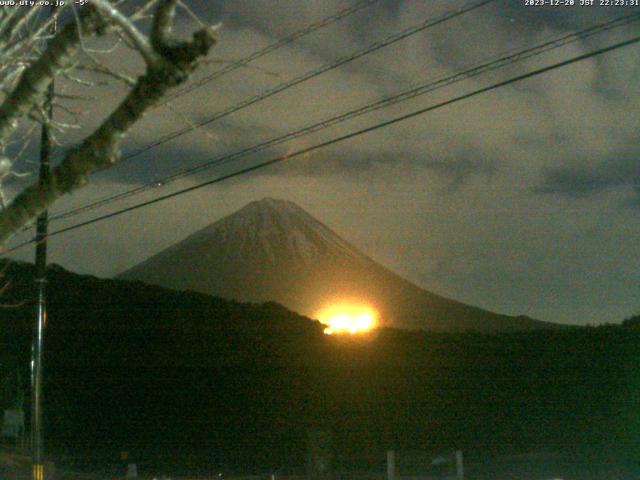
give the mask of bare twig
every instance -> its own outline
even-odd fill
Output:
[[[62,76],[68,80],[72,82],[85,87],[94,88],[100,86],[104,86],[104,82],[95,82],[87,80],[82,79],[69,73],[70,72],[64,71],[66,72],[62,72]]]
[[[152,64],[158,61],[158,54],[151,46],[147,39],[135,26],[135,25],[107,0],[92,0],[92,5],[97,9],[112,22],[118,26],[126,35],[128,39],[132,42],[138,52],[141,54],[148,64]]]
[[[22,157],[31,143],[32,135],[34,131],[38,124],[34,124],[22,138],[22,145],[19,151],[13,156],[12,161],[12,168]],[[19,173],[12,170],[11,173],[12,175],[20,178],[29,175],[29,173],[23,174],[25,173]]]
[[[64,99],[67,100],[78,101],[97,100],[98,97],[94,96],[86,96],[82,95],[68,94],[59,92],[54,95],[54,98]]]
[[[22,18],[20,9],[14,8],[10,12],[3,20],[3,22],[0,26],[0,42],[4,43],[8,43],[10,38],[14,33],[15,30],[18,26]]]
[[[189,6],[182,1],[181,0],[177,0],[177,3],[180,8],[183,9],[200,28],[210,28],[210,26],[206,24],[193,12]]]
[[[195,128],[196,124],[187,116],[182,112],[174,107],[171,102],[165,102],[162,106],[168,108],[171,112],[177,116],[184,122],[187,127],[191,128]],[[210,140],[214,141],[218,139],[215,136],[205,129],[200,132]]]
[[[73,109],[59,102],[53,101],[52,103],[52,107],[61,111],[77,120],[78,118],[87,114],[87,111],[77,110]]]
[[[105,49],[88,48],[85,46],[84,50],[93,54],[110,54],[114,52],[120,45],[122,41],[121,37],[116,37],[115,41],[114,41],[113,45]]]
[[[102,124],[77,147],[66,154],[56,168],[52,171],[49,183],[43,184],[35,183],[21,192],[0,214],[0,244],[52,204],[55,200],[85,184],[90,172],[118,162],[121,140],[134,124],[172,88],[185,82],[214,44],[215,37],[211,28],[203,28],[195,32],[190,41],[177,41],[171,37],[171,29],[177,0],[159,0],[149,39],[143,36],[141,32],[107,0],[92,0],[92,5],[100,11],[100,15],[82,16],[79,22],[83,35],[99,33],[113,25],[122,31],[144,58],[146,63],[146,72],[137,79],[128,94]],[[33,64],[27,68],[12,96],[20,89],[22,96],[15,97],[18,107],[5,109],[5,102],[0,110],[0,144],[4,143],[13,130],[18,119],[38,104],[48,80],[68,64],[71,55],[81,41],[80,28],[67,27],[55,36],[46,52]]]
[[[46,51],[24,71],[17,85],[3,103],[0,109],[0,150],[1,152],[9,137],[15,130],[21,117],[27,114],[33,107],[39,103],[46,89],[54,75],[64,69],[72,55],[76,52],[80,36],[79,31],[96,33],[104,31],[109,27],[102,18],[95,14],[93,8],[85,9],[86,14],[81,17],[81,25],[69,24],[58,33],[51,41]]]
[[[153,14],[149,15],[148,12],[157,4],[158,0],[150,0],[136,10],[131,16],[131,20],[135,22],[147,18],[153,18]]]
[[[135,85],[135,79],[123,73],[114,71],[105,65],[93,56],[89,55],[87,56],[93,65],[93,67],[89,67],[85,65],[79,65],[75,67],[77,70],[81,70],[88,71],[108,76],[122,82],[131,87]]]

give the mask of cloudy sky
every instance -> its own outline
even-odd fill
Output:
[[[640,95],[640,45],[636,44],[430,112],[292,160],[50,239],[50,260],[78,272],[111,277],[253,200],[271,196],[294,201],[379,262],[421,286],[442,295],[502,313],[523,314],[544,320],[576,324],[613,323],[640,311]],[[640,13],[640,6],[527,6],[524,0],[497,0],[487,5],[381,49],[157,147],[93,178],[91,185],[57,204],[54,214],[126,190],[422,84],[616,18]],[[382,0],[177,98],[146,116],[125,142],[125,154],[298,76],[367,47],[405,29],[474,2],[470,0]],[[90,212],[51,224],[53,230],[120,208],[437,103],[517,75],[639,35],[640,20],[343,123]],[[354,0],[191,0],[187,2],[203,22],[222,25],[218,44],[195,78],[201,78],[335,12],[355,4]],[[86,110],[81,129],[70,131],[62,138],[63,148],[86,134],[126,91],[116,85],[92,90],[93,99],[75,106]],[[120,45],[112,53],[97,55],[110,65],[133,74],[141,70],[140,60]],[[177,30],[183,34],[195,26],[183,13]],[[70,94],[79,88],[60,79],[57,88]],[[30,259],[34,253],[29,249],[18,252],[15,258]],[[96,47],[107,48],[113,39],[103,39]],[[26,183],[12,183],[14,190]]]

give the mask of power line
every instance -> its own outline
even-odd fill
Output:
[[[392,35],[381,41],[375,42],[366,47],[351,54],[341,57],[337,60],[323,65],[316,69],[307,72],[288,81],[282,83],[261,93],[240,102],[216,113],[206,119],[165,135],[148,145],[122,157],[121,162],[140,155],[154,148],[227,116],[300,84],[353,61],[425,30],[446,22],[452,19],[491,3],[497,0],[482,0],[473,4],[450,11],[438,17],[427,19],[419,24]]]
[[[547,72],[599,55],[640,42],[640,35],[631,39],[608,46],[591,52],[573,57],[567,60],[534,70],[453,98],[391,119],[332,139],[315,145],[298,150],[289,154],[277,157],[260,163],[175,192],[113,212],[51,232],[48,237],[54,236],[109,219],[134,210],[144,207],[217,183],[264,168],[268,166],[336,144],[355,137],[381,129],[444,107],[511,84],[540,75]],[[3,252],[4,256],[36,241],[31,239]]]
[[[238,111],[248,107],[283,91],[364,56],[425,30],[446,22],[461,15],[479,8],[496,0],[482,0],[473,4],[450,11],[438,17],[426,19],[425,21],[389,36],[383,40],[373,43],[368,46],[349,55],[344,56],[333,62],[325,64],[316,69],[307,72],[286,82],[283,82],[276,86],[261,93],[215,113],[206,119],[195,124],[165,135],[148,145],[123,156],[119,164],[125,161],[138,156],[154,148],[193,131]],[[96,173],[113,167],[114,166],[95,169],[92,173]]]
[[[632,23],[640,19],[640,14],[620,17],[543,43],[475,66],[464,71],[442,77],[338,115],[335,115],[302,128],[276,137],[184,170],[117,194],[107,196],[83,206],[71,209],[53,216],[52,221],[71,217],[79,214],[144,192],[203,171],[213,167],[266,149],[296,138],[316,132],[357,117],[425,94],[452,84],[541,54],[579,40]]]
[[[216,113],[202,121],[165,135],[148,145],[123,156],[119,164],[125,161],[138,156],[154,148],[200,128],[213,122],[261,101],[336,68],[418,33],[443,23],[495,1],[496,0],[482,0],[471,5],[452,10],[440,16],[427,19],[419,24],[408,28],[390,36],[381,41],[375,42],[366,47],[351,54],[344,56],[333,62],[325,64],[316,69],[307,72],[286,82],[282,82],[278,85],[259,94],[249,98]],[[96,168],[92,173],[96,173],[113,167]]]
[[[364,0],[350,7],[345,8],[333,14],[307,26],[281,39],[276,42],[256,51],[244,58],[232,63],[221,69],[192,83],[180,90],[169,96],[161,103],[155,106],[154,108],[161,106],[180,96],[184,95],[222,76],[247,65],[253,61],[292,43],[297,40],[322,28],[326,27],[375,3],[381,0]]]
[[[274,43],[252,53],[246,57],[231,63],[222,69],[218,70],[203,78],[193,82],[182,89],[166,97],[159,103],[151,107],[152,110],[165,105],[177,97],[184,95],[198,88],[203,85],[245,66],[254,61],[297,40],[322,28],[324,28],[340,20],[380,1],[381,0],[363,0],[350,7],[345,8],[331,15],[309,25],[281,39]],[[103,170],[99,169],[96,172]]]

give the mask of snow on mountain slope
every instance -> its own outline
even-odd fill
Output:
[[[494,313],[433,294],[403,279],[375,262],[294,203],[280,199],[267,198],[251,203],[234,213],[210,225],[125,272],[121,277],[181,290],[192,290],[244,301],[275,301],[311,317],[327,303],[343,300],[354,300],[369,304],[379,312],[381,323],[401,327],[448,331],[474,330],[490,331],[532,329],[553,325],[523,317],[511,317]]]
[[[306,263],[315,261],[322,255],[358,257],[362,256],[359,252],[327,227],[292,202],[270,198],[266,198],[260,201],[252,202],[234,214],[223,219],[188,237],[185,242],[209,245],[209,248],[217,248],[218,241],[223,244],[223,253],[227,256],[234,256],[248,248],[259,249],[261,254],[275,262],[276,250],[285,249],[297,259]]]

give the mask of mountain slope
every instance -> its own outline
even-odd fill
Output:
[[[311,317],[326,305],[338,301],[357,301],[373,306],[379,313],[382,324],[399,327],[444,331],[483,331],[526,330],[554,326],[528,318],[501,315],[445,298],[422,289],[378,264],[292,202],[266,198],[255,202],[199,231],[120,275],[124,279],[137,280],[179,290],[191,290],[244,301],[275,301]]]

